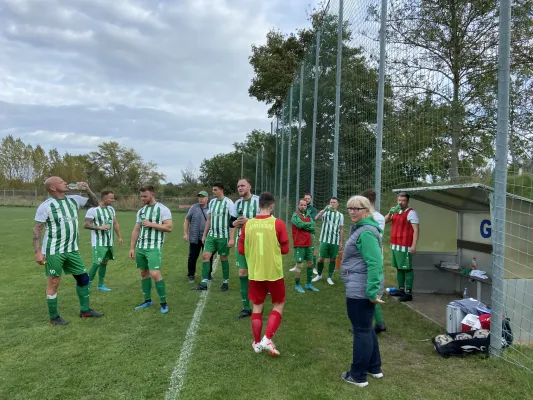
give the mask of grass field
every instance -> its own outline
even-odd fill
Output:
[[[117,249],[117,258],[108,269],[106,284],[114,290],[109,293],[92,290],[91,307],[106,314],[102,319],[80,320],[74,281],[70,275],[63,279],[59,292],[59,311],[71,323],[63,328],[49,325],[45,296],[45,279],[43,268],[34,263],[31,242],[34,208],[0,208],[2,231],[0,238],[0,294],[0,399],[164,399],[201,293],[192,290],[186,279],[187,246],[182,239],[183,214],[174,214],[175,231],[167,236],[163,258],[163,269],[170,312],[162,316],[157,306],[134,312],[133,307],[142,301],[138,272],[127,254],[135,213],[119,213],[118,217],[126,245]],[[337,273],[334,278],[335,286],[331,287],[323,281],[316,284],[322,292],[299,294],[293,290],[292,274],[288,270],[293,264],[288,255],[284,261],[287,286],[287,301],[282,324],[274,340],[282,356],[277,358],[252,352],[250,320],[234,320],[241,308],[237,273],[232,256],[229,292],[220,292],[221,270],[219,266],[200,321],[179,394],[181,399],[392,399],[448,399],[471,398],[496,399],[533,399],[533,381],[530,374],[501,361],[473,356],[462,359],[443,359],[435,354],[429,339],[442,331],[402,304],[388,300],[384,307],[384,316],[389,330],[379,336],[385,379],[370,381],[370,385],[362,390],[340,380],[340,373],[350,368],[352,339],[345,310],[344,288]],[[91,263],[89,231],[81,230],[80,242],[81,252],[87,265]],[[387,278],[393,276],[387,263]]]

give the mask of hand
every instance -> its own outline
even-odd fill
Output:
[[[228,242],[228,248],[232,248],[234,245],[234,240],[232,239],[231,238]]]
[[[343,245],[341,242],[339,245],[339,251],[342,251],[343,249]]]
[[[392,215],[401,209],[401,207],[399,204],[397,205],[396,206],[391,208],[389,212],[390,215]]]
[[[45,257],[41,251],[39,251],[35,253],[35,261],[40,265],[45,265],[46,261]]]
[[[120,236],[119,241],[119,245],[122,246],[123,246],[123,240]]]
[[[133,260],[135,256],[135,249],[130,249],[129,254],[130,259],[132,259]]]
[[[103,230],[108,231],[110,228],[111,227],[107,225],[103,225],[99,227],[99,230]]]
[[[189,241],[189,236],[188,234],[184,234],[183,237],[184,241],[187,242]]]
[[[77,185],[80,187],[85,188],[85,190],[89,190],[90,189],[88,183],[84,182],[77,182]]]
[[[143,220],[142,222],[142,226],[149,228],[152,228],[156,226],[156,224],[151,222],[147,220]]]
[[[376,299],[372,300],[370,300],[371,303],[376,304],[383,304],[385,303],[381,298],[379,295]]]
[[[410,251],[411,254],[415,254],[416,252],[416,246],[412,246],[409,251]]]
[[[203,245],[205,245],[206,238],[204,235],[201,240]]]

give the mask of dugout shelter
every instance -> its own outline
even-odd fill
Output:
[[[482,184],[474,183],[457,185],[394,189],[393,193],[406,192],[410,195],[410,206],[416,210],[420,218],[420,234],[416,252],[413,256],[413,267],[415,275],[413,288],[414,300],[411,306],[426,316],[432,313],[440,313],[434,320],[445,320],[446,306],[450,299],[461,298],[466,287],[468,297],[475,298],[491,307],[492,278],[492,220],[493,188]],[[504,309],[511,322],[516,341],[533,345],[533,200],[507,193],[504,275]],[[461,274],[460,269],[472,267],[474,257],[478,270],[485,271],[488,279],[481,279]],[[441,267],[443,262],[459,266],[456,270]]]

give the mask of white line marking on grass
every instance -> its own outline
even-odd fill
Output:
[[[174,400],[178,399],[184,384],[188,366],[188,363],[191,356],[201,316],[205,307],[208,295],[211,289],[209,284],[209,290],[201,292],[194,315],[186,333],[185,341],[182,346],[179,358],[175,365],[170,378],[170,384],[165,396],[165,400]],[[218,256],[214,261],[212,275],[216,272],[216,268],[219,260]]]

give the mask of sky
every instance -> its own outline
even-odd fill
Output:
[[[248,96],[248,88],[254,73],[249,61],[251,46],[266,43],[266,33],[273,27],[287,33],[309,26],[307,15],[311,7],[317,6],[317,0],[67,0],[0,0],[0,138],[10,134],[34,146],[39,144],[47,150],[56,148],[62,153],[80,154],[95,151],[100,142],[114,140],[125,146],[135,148],[145,161],[155,161],[170,183],[181,181],[181,171],[191,165],[198,169],[203,159],[233,149],[232,143],[242,141],[252,129],[270,129],[266,105]]]

